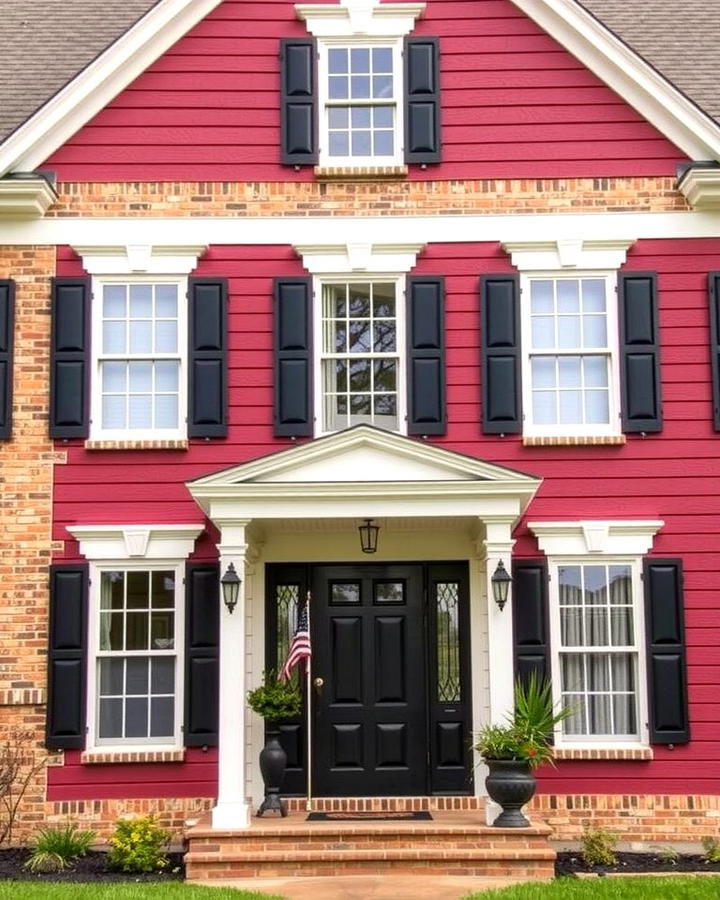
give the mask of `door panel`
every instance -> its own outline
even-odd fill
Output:
[[[315,793],[319,795],[351,796],[422,794],[427,791],[427,762],[426,682],[423,621],[423,586],[421,565],[366,565],[362,566],[320,566],[313,569],[312,584],[313,676],[324,679],[322,693],[314,698]]]

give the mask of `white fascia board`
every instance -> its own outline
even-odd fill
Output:
[[[392,243],[400,229],[408,241],[416,244],[486,242],[503,244],[546,240],[550,233],[559,240],[602,240],[615,233],[637,239],[720,238],[720,211],[654,212],[604,212],[500,215],[346,217],[342,219],[328,216],[309,219],[304,217],[269,217],[97,218],[45,218],[34,221],[0,222],[0,244],[12,246],[37,244],[83,246],[123,245],[129,242],[153,245],[160,232],[168,245],[201,246],[216,244],[241,245],[297,245],[299,235],[318,244],[337,243],[339,232],[347,243],[361,243],[372,233],[374,243]]]
[[[0,175],[10,171],[33,171],[194,26],[217,7],[223,0],[161,0],[150,11],[54,96],[0,146]]]
[[[580,520],[557,522],[528,522],[528,529],[537,537],[539,547],[547,556],[554,557],[584,556],[597,554],[607,556],[641,556],[649,552],[652,547],[654,535],[664,526],[663,520]]]
[[[511,0],[515,5],[640,113],[646,119],[693,160],[720,160],[720,126],[672,85],[669,81],[574,0]]]

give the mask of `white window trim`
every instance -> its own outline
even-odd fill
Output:
[[[90,440],[179,440],[187,437],[188,327],[187,278],[176,276],[144,275],[126,275],[122,276],[93,276],[92,281],[91,326],[90,419]],[[130,285],[135,284],[173,284],[177,286],[178,297],[177,318],[177,354],[126,354],[121,357],[129,361],[145,359],[175,359],[179,360],[178,375],[178,416],[176,428],[138,429],[127,428],[121,429],[102,428],[101,365],[106,356],[102,353],[103,297],[103,287],[112,284]]]
[[[619,344],[616,283],[617,272],[582,270],[573,272],[537,271],[522,273],[520,281],[521,357],[522,373],[523,435],[530,437],[562,437],[571,436],[594,437],[617,436],[621,435]],[[607,339],[607,349],[584,348],[572,353],[556,352],[550,349],[535,352],[531,346],[530,281],[543,279],[557,282],[563,280],[581,280],[590,278],[601,279],[605,282]],[[552,357],[557,355],[592,356],[609,357],[608,374],[608,398],[609,414],[608,423],[537,425],[532,419],[533,399],[531,361],[532,356]]]
[[[355,35],[354,38],[318,39],[318,51],[319,143],[319,166],[324,167],[395,166],[404,163],[403,55],[402,57],[402,40],[390,38],[359,38]],[[328,95],[328,50],[334,47],[390,47],[393,57],[393,96],[391,101],[368,99],[367,103],[360,104],[350,99],[342,103],[330,101]],[[339,105],[351,107],[380,105],[394,108],[393,146],[395,151],[392,155],[378,156],[373,155],[363,156],[330,156],[329,149],[328,109]]]
[[[172,525],[156,524],[122,525],[109,525],[68,526],[67,531],[78,541],[81,554],[90,561],[90,575],[87,672],[87,695],[88,751],[96,750],[104,753],[125,752],[132,748],[149,751],[155,749],[180,749],[183,745],[185,612],[184,563],[193,551],[195,541],[203,531],[203,526],[187,524]],[[176,640],[175,733],[172,743],[124,742],[114,745],[104,743],[98,744],[96,736],[97,690],[97,660],[99,625],[99,605],[100,572],[113,569],[133,570],[173,569],[176,574]]]
[[[176,750],[183,748],[185,611],[183,561],[154,559],[150,562],[124,559],[91,562],[89,574],[90,578],[88,628],[87,685],[87,752],[120,753],[134,749],[143,751]],[[100,589],[102,572],[111,570],[132,571],[143,571],[172,570],[175,574],[175,636],[174,733],[172,741],[158,741],[151,739],[126,739],[115,743],[98,738],[97,731],[99,703],[98,688],[98,675],[100,612]],[[117,656],[125,658],[129,655],[118,651]],[[141,654],[144,659],[152,653],[148,652]]]
[[[619,370],[618,311],[616,287],[617,273],[626,260],[627,252],[636,238],[593,239],[587,238],[560,238],[551,241],[541,240],[503,242],[503,247],[520,273],[521,364],[522,368],[523,434],[528,437],[616,437],[622,434]],[[607,280],[608,344],[611,360],[609,370],[609,423],[605,425],[567,425],[537,426],[532,420],[532,399],[530,361],[531,350],[529,279],[544,278],[552,279],[600,277]],[[588,356],[593,351],[588,347]]]
[[[537,537],[539,547],[547,555],[550,577],[548,597],[550,614],[551,678],[555,702],[560,702],[560,616],[558,567],[564,565],[627,565],[631,566],[637,660],[637,705],[638,739],[630,739],[608,735],[586,736],[569,736],[562,733],[562,722],[556,726],[554,735],[556,746],[569,749],[643,749],[649,746],[649,716],[647,688],[646,635],[642,579],[642,558],[652,547],[654,535],[664,526],[663,520],[585,520],[562,522],[528,522],[528,529]]]
[[[378,0],[341,0],[337,4],[295,4],[296,16],[305,22],[307,29],[318,41],[318,88],[320,125],[319,163],[322,168],[342,167],[397,166],[404,162],[404,82],[403,37],[411,32],[425,8],[425,3],[382,3]],[[327,121],[328,51],[333,46],[351,47],[356,46],[391,46],[393,54],[393,91],[395,112],[394,151],[393,156],[330,156]]]
[[[351,273],[345,275],[317,276],[313,277],[313,332],[314,357],[313,362],[313,383],[315,418],[315,438],[347,429],[328,430],[324,428],[325,408],[325,400],[322,370],[324,357],[323,346],[323,302],[324,286],[334,284],[383,282],[396,284],[396,354],[398,358],[397,385],[397,407],[398,429],[393,433],[407,434],[407,392],[406,305],[405,298],[406,280],[404,275],[376,273],[371,274]]]

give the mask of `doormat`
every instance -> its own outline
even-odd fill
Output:
[[[340,811],[330,812],[310,812],[307,817],[307,821],[416,821],[432,821],[432,815],[428,810],[421,811],[360,811],[344,812]]]

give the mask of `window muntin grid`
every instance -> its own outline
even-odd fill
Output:
[[[178,431],[180,424],[180,366],[181,327],[178,283],[106,283],[102,285],[100,336],[100,352],[98,361],[100,429],[104,432],[131,432]]]
[[[98,617],[96,673],[96,739],[98,744],[119,743],[167,743],[174,740],[176,728],[175,714],[176,702],[177,648],[176,572],[172,569],[144,570],[126,570],[114,569],[100,572],[100,597]]]
[[[531,278],[529,312],[531,401],[533,425],[538,427],[569,426],[609,427],[611,419],[611,355],[607,300],[607,280],[601,276],[580,278]]]
[[[436,586],[435,606],[437,650],[437,702],[461,702],[459,614],[459,584],[455,582],[439,582]]]
[[[396,51],[393,45],[349,46],[331,46],[326,49],[326,91],[325,108],[327,143],[327,155],[334,163],[346,159],[393,160],[396,154],[396,136],[398,121],[396,93]]]
[[[626,739],[639,739],[638,706],[638,627],[631,566],[627,564],[585,564],[558,566],[558,605],[560,646],[559,650],[560,700],[574,711],[562,724],[563,736],[607,737]]]
[[[400,380],[400,359],[398,344],[397,294],[395,282],[377,282],[324,284],[322,304],[322,358],[321,362],[324,412],[323,425],[324,431],[333,431],[359,424],[371,424],[390,430],[399,429],[398,388]]]

